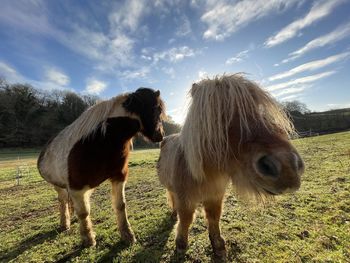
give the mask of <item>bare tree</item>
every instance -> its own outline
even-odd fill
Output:
[[[299,102],[301,101],[293,100],[295,101],[291,101],[283,102],[282,105],[291,115],[302,115],[306,113],[310,113],[310,111],[305,103]]]

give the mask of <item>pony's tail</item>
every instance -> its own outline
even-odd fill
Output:
[[[178,134],[173,134],[175,135],[171,135],[164,138],[161,144],[161,147],[159,159],[157,165],[157,171],[159,179],[162,185],[169,189],[170,188],[171,190],[173,183],[173,174],[176,170],[179,167],[176,167],[176,163],[178,152],[179,143],[178,142]]]

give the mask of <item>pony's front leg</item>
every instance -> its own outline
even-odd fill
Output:
[[[59,205],[60,213],[60,226],[63,231],[71,229],[70,228],[70,219],[69,202],[69,198],[67,190],[63,188],[56,186],[54,186],[54,187],[58,194]]]
[[[111,181],[112,185],[112,203],[114,210],[116,214],[118,227],[121,237],[121,239],[129,243],[133,243],[136,242],[135,236],[134,235],[127,218],[126,205],[125,198],[125,194],[124,190],[126,181],[121,181],[113,180]]]
[[[95,237],[95,233],[93,232],[92,223],[90,217],[90,197],[92,190],[90,189],[75,190],[69,189],[69,193],[73,203],[74,209],[76,213],[79,220],[80,228],[80,232],[82,240],[83,247],[95,246],[96,244]]]
[[[223,197],[220,198],[216,200],[211,200],[203,202],[205,212],[208,223],[209,232],[209,236],[213,250],[215,255],[221,258],[225,258],[226,256],[225,240],[222,237],[220,231],[219,222],[221,215],[222,209],[222,205]]]
[[[180,205],[179,206],[180,202],[176,202],[176,210],[178,215],[179,221],[177,228],[176,241],[176,248],[178,252],[182,252],[186,250],[188,245],[188,234],[189,228],[194,218],[195,206],[193,206],[189,207]]]

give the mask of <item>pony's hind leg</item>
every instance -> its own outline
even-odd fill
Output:
[[[177,226],[176,241],[176,248],[178,252],[182,252],[186,250],[188,245],[188,236],[189,228],[192,222],[194,217],[195,207],[194,205],[189,207],[180,202],[176,202],[176,209],[179,221]]]
[[[112,187],[112,202],[113,208],[116,214],[118,227],[121,237],[121,239],[127,242],[128,243],[134,243],[136,240],[132,230],[128,221],[127,216],[125,197],[124,189],[125,187],[125,181],[121,181],[113,180],[111,181]]]
[[[67,190],[63,188],[56,186],[54,186],[54,189],[57,191],[58,195],[59,204],[60,216],[60,226],[63,231],[71,229],[70,228],[70,220],[69,201],[69,196]]]
[[[81,238],[82,238],[82,243],[84,247],[95,246],[96,244],[95,237],[95,233],[93,232],[92,223],[90,217],[90,195],[92,191],[90,189],[74,190],[70,189],[69,193],[72,200],[74,209],[79,221]]]
[[[216,200],[211,200],[203,202],[205,212],[208,223],[209,232],[209,236],[213,250],[215,255],[224,258],[226,255],[225,240],[222,238],[219,225],[219,221],[221,216],[222,208],[222,204],[223,198],[220,198]]]

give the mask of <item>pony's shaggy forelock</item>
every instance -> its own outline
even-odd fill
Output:
[[[272,132],[277,129],[284,132],[289,135],[294,133],[294,128],[290,120],[284,111],[272,97],[255,83],[246,79],[240,74],[235,74],[231,75],[225,75],[211,79],[205,79],[193,85],[190,91],[192,99],[186,119],[180,135],[180,142],[189,168],[194,179],[201,181],[205,178],[204,163],[209,162],[214,165],[219,171],[223,171],[228,164],[230,154],[229,135],[229,131],[233,124],[233,120],[238,120],[237,126],[240,130],[241,138],[238,140],[248,140],[254,133],[256,127],[263,127]]]

